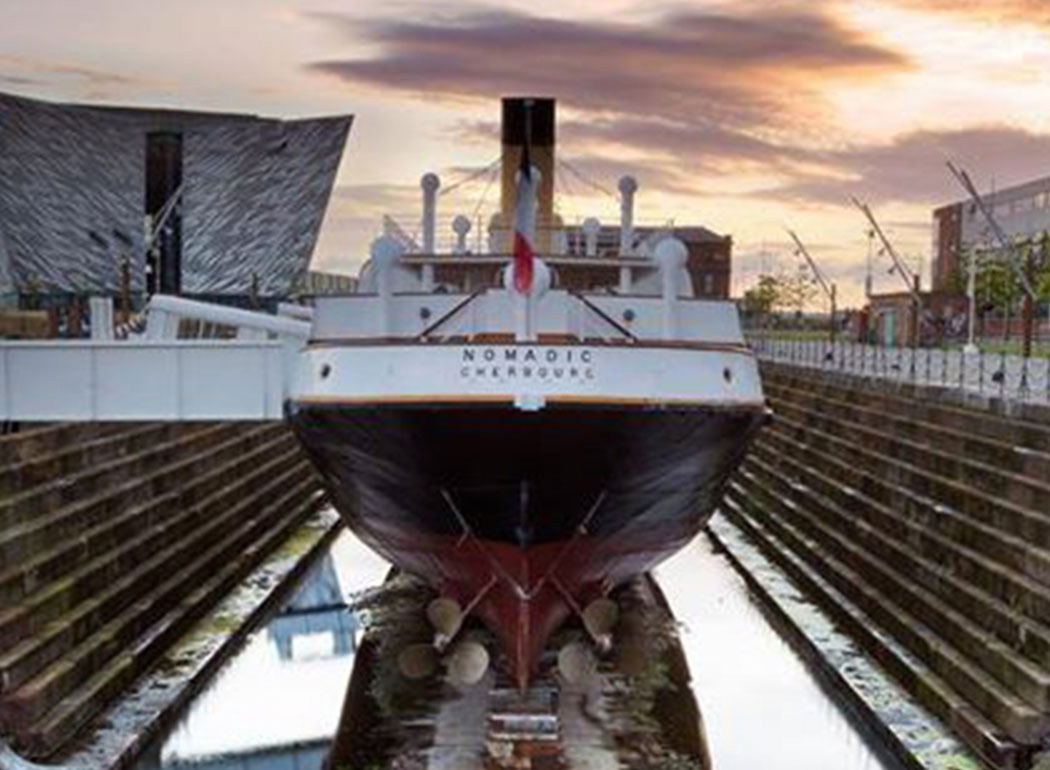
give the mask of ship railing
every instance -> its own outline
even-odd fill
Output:
[[[310,334],[311,322],[292,317],[288,309],[281,315],[246,310],[165,295],[155,295],[148,301],[145,339],[153,340],[178,339],[187,336],[221,338],[235,338],[241,340],[258,340],[277,339],[283,342],[298,344],[305,342]]]
[[[594,331],[598,337],[607,341],[616,340],[637,341],[636,335],[583,295],[574,291],[569,291],[570,295],[576,299],[583,308],[582,325],[579,336],[582,339],[591,339],[592,335],[588,332]]]
[[[436,336],[456,336],[455,323],[465,317],[470,306],[487,291],[482,287],[466,297],[428,326],[417,336],[418,340],[425,341]],[[444,334],[437,333],[444,327],[449,327]]]
[[[1050,357],[1026,357],[1001,350],[968,351],[963,348],[909,347],[882,346],[842,340],[812,339],[764,334],[748,334],[748,341],[760,359],[818,370],[827,374],[836,373],[936,388],[966,397],[993,398],[1016,403],[1050,405]]]
[[[632,331],[616,320],[598,305],[579,293],[572,291],[557,293],[541,298],[540,302],[550,301],[571,302],[568,314],[569,327],[563,331],[579,341],[635,342],[638,338]],[[417,336],[418,341],[430,341],[455,337],[470,338],[491,333],[500,333],[508,330],[484,328],[475,312],[482,297],[491,290],[482,288],[467,296],[422,330]],[[480,308],[480,316],[491,315],[491,308]]]

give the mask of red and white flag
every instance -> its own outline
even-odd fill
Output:
[[[514,289],[520,293],[527,294],[532,290],[534,274],[534,254],[532,240],[535,230],[537,180],[533,174],[527,144],[523,150],[521,163],[518,175],[513,248]]]

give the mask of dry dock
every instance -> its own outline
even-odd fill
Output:
[[[767,362],[762,373],[775,416],[735,477],[709,533],[659,569],[657,577],[676,619],[715,768],[853,768],[1026,769],[1040,761],[1050,727],[1050,417],[1040,408],[873,378]],[[84,767],[320,768],[336,730],[360,729],[338,720],[361,632],[347,606],[355,591],[379,583],[388,568],[345,534],[328,550],[337,527],[314,475],[283,425],[256,423],[45,425],[0,439],[0,732],[23,757]],[[569,767],[600,763],[602,737],[569,732],[596,750],[567,760]],[[462,735],[472,721],[452,710],[440,735]],[[581,714],[560,714],[566,725]]]

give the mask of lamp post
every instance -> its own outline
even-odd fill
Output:
[[[1017,244],[1012,242],[994,217],[992,211],[978,192],[967,172],[949,161],[946,165],[951,173],[968,194],[987,222],[1001,249],[1004,257],[1015,272],[1024,293],[1024,329],[1023,354],[1026,359],[1031,356],[1034,308],[1037,297],[1030,280],[1030,261],[1028,257],[1021,261],[1016,252]]]

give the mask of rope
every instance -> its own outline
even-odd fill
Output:
[[[619,197],[614,193],[602,185],[588,178],[567,161],[559,159],[558,163],[563,166],[586,185],[608,196],[614,200],[619,201]]]
[[[566,203],[566,212],[575,224],[579,224],[579,210],[577,207],[577,194],[573,187],[569,182],[569,177],[566,175],[558,174],[555,178],[555,186],[557,191],[563,193],[560,199],[564,199]]]
[[[439,191],[439,197],[442,197],[452,192],[460,187],[473,181],[490,172],[495,167],[499,165],[503,159],[502,154],[492,162],[483,168],[472,173],[463,179],[444,188]]]
[[[480,197],[479,198],[471,216],[472,223],[477,221],[481,209],[486,199],[493,182],[498,175],[499,170],[498,167],[492,166],[491,171],[486,184]]]

